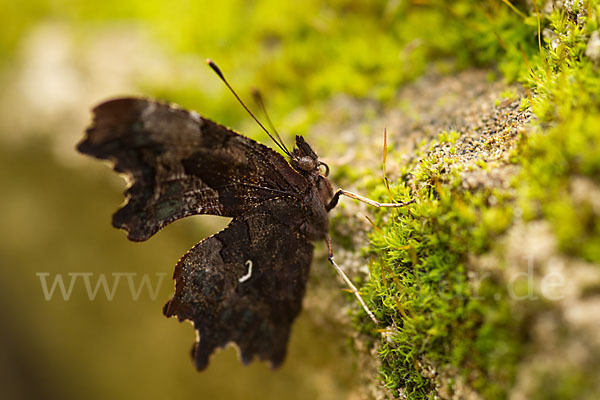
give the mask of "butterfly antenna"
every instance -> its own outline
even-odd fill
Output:
[[[290,152],[275,139],[273,135],[269,132],[244,103],[238,95],[228,82],[219,68],[211,59],[206,59],[208,64],[224,83],[232,93],[238,101],[248,113],[267,134],[278,146],[283,152],[289,156],[291,156]]]
[[[263,98],[259,90],[253,88],[252,93],[255,100],[258,104],[265,116],[268,124],[270,128],[278,139],[282,146],[286,148],[288,155],[289,151],[285,145],[284,141],[281,138],[271,119],[270,118],[263,100]]]

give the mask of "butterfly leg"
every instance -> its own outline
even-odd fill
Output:
[[[403,207],[410,204],[414,203],[416,199],[412,199],[406,202],[392,203],[380,203],[360,195],[341,189],[339,189],[334,195],[329,203],[326,207],[327,211],[329,211],[334,208],[337,204],[341,195],[343,195],[365,203],[378,208],[383,207]]]
[[[379,323],[378,321],[372,312],[367,306],[360,294],[358,290],[342,269],[338,266],[334,260],[330,237],[327,234],[326,241],[328,248],[328,260],[333,266],[345,282],[346,284],[359,301],[363,308],[376,325]]]

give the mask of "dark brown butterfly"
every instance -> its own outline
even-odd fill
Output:
[[[113,215],[113,226],[127,231],[129,240],[144,241],[170,222],[190,215],[209,214],[233,218],[226,229],[200,242],[179,260],[174,271],[175,295],[164,307],[164,315],[192,321],[199,336],[192,353],[197,370],[205,369],[213,351],[234,341],[239,347],[242,361],[247,364],[256,356],[276,367],[283,362],[292,323],[300,312],[313,252],[312,241],[327,240],[330,260],[350,286],[371,318],[377,322],[352,284],[334,262],[328,235],[328,214],[342,194],[379,206],[402,206],[408,203],[380,204],[342,190],[334,193],[327,177],[328,168],[300,135],[296,137],[296,147],[290,152],[281,141],[269,134],[289,159],[259,143],[199,115],[167,104],[140,98],[120,98],[100,104],[93,110],[94,119],[78,149],[82,153],[114,163],[114,169],[128,178],[130,185],[125,192],[127,203]],[[211,66],[231,89],[219,69],[210,61]]]

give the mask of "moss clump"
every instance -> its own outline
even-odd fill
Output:
[[[594,206],[600,174],[600,75],[592,60],[585,55],[592,32],[598,32],[600,13],[600,7],[598,1],[589,1],[584,4],[587,16],[579,18],[558,9],[549,17],[554,33],[546,42],[547,62],[536,67],[536,75],[542,77],[541,82],[531,77],[527,83],[538,93],[531,101],[533,110],[539,118],[541,123],[538,130],[524,139],[528,143],[522,147],[521,160],[523,167],[518,186],[522,206],[528,219],[545,218],[552,224],[556,236],[565,252],[600,264],[600,210]]]
[[[475,289],[468,276],[467,254],[479,254],[490,249],[493,239],[507,228],[512,220],[512,208],[500,194],[490,188],[475,192],[464,192],[456,189],[456,182],[439,183],[431,176],[419,192],[417,203],[409,208],[394,211],[387,222],[380,224],[371,237],[372,251],[376,258],[371,267],[371,279],[366,290],[378,317],[386,326],[380,352],[382,363],[382,378],[387,387],[397,393],[400,388],[410,398],[428,398],[435,385],[434,379],[423,374],[428,367],[453,367],[473,387],[489,398],[497,398],[509,388],[514,377],[523,339],[518,333],[522,330],[522,320],[514,317],[510,303],[497,300],[507,298],[506,287],[494,276],[484,280]],[[393,198],[406,199],[411,195],[405,185],[400,185],[393,190]],[[493,196],[494,206],[489,205]]]
[[[600,263],[600,235],[599,210],[594,205],[597,200],[600,171],[600,115],[580,110],[571,113],[568,119],[543,134],[535,134],[528,138],[528,143],[523,152],[523,170],[519,187],[521,198],[521,205],[525,212],[525,217],[529,219],[544,218],[550,222],[561,247],[564,252],[595,263]]]

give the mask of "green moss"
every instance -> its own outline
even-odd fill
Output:
[[[596,196],[589,188],[597,186],[600,166],[600,77],[591,60],[584,55],[592,29],[597,31],[600,14],[600,7],[597,1],[584,2],[589,16],[581,22],[560,11],[555,11],[550,17],[551,25],[560,41],[548,46],[547,64],[538,66],[536,75],[543,77],[542,83],[531,77],[527,83],[538,92],[532,101],[532,109],[543,123],[555,125],[548,129],[543,124],[540,130],[526,138],[521,152],[523,168],[519,181],[520,201],[527,218],[546,218],[552,225],[556,236],[563,251],[596,263],[600,263],[600,217],[592,204]]]
[[[522,206],[528,219],[545,218],[552,224],[556,236],[563,251],[596,263],[600,263],[600,227],[598,211],[593,205],[598,195],[588,189],[590,185],[598,187],[600,172],[600,113],[591,114],[583,110],[572,111],[568,119],[543,134],[537,134],[530,137],[523,153],[523,170],[519,186]]]
[[[512,220],[512,210],[502,197],[490,190],[463,193],[452,188],[454,184],[432,184],[430,177],[423,177],[425,184],[418,194],[418,202],[411,207],[395,211],[387,223],[379,223],[371,238],[373,255],[377,256],[371,267],[371,278],[366,291],[378,318],[388,327],[390,339],[382,341],[380,352],[382,363],[382,379],[392,391],[403,390],[413,398],[427,398],[434,385],[432,381],[421,374],[425,362],[438,366],[456,367],[468,382],[488,398],[499,398],[507,389],[514,378],[516,363],[519,357],[522,337],[518,334],[522,321],[513,317],[509,303],[497,301],[497,296],[507,298],[506,287],[493,279],[485,279],[476,291],[468,281],[465,255],[478,254],[490,249],[493,239],[507,228]],[[404,185],[393,188],[394,198],[406,200],[412,195]],[[488,204],[492,195],[495,199],[493,208]]]
[[[438,134],[438,141],[441,143],[450,143],[454,144],[456,141],[460,136],[459,132],[454,131],[446,132],[448,131],[444,131]]]
[[[527,353],[529,334],[525,316],[553,306],[542,302],[517,306],[509,297],[500,270],[478,282],[469,275],[469,258],[484,253],[498,251],[498,239],[514,222],[514,208],[522,210],[525,220],[542,219],[550,221],[562,252],[600,264],[600,218],[596,204],[600,172],[600,82],[598,71],[584,54],[591,32],[598,29],[599,1],[584,1],[587,17],[576,17],[558,10],[546,17],[533,14],[504,29],[500,36],[505,52],[494,59],[507,78],[519,76],[532,95],[521,100],[521,110],[530,107],[538,119],[527,133],[521,132],[509,160],[521,167],[511,190],[487,189],[464,191],[457,176],[458,167],[449,165],[450,160],[429,154],[436,144],[450,141],[448,133],[442,132],[435,143],[423,143],[415,153],[419,161],[400,166],[404,175],[411,172],[417,192],[411,192],[402,180],[392,187],[394,198],[402,201],[415,196],[417,203],[405,209],[381,211],[371,238],[371,279],[364,290],[372,308],[386,327],[380,349],[382,382],[397,395],[402,391],[411,399],[431,398],[435,387],[443,383],[452,394],[455,379],[443,382],[425,371],[432,365],[437,372],[456,371],[468,385],[487,399],[505,399],[513,385],[519,362]],[[577,365],[574,370],[555,370],[552,375],[538,377],[539,393],[553,393],[554,398],[584,398],[596,376]],[[536,31],[539,20],[540,30],[550,26],[558,40],[546,40],[539,52],[529,53],[523,46],[525,36]],[[493,168],[480,158],[475,164],[484,171]],[[373,196],[386,196],[380,185],[371,191]],[[467,43],[472,40],[467,33],[462,39]]]

